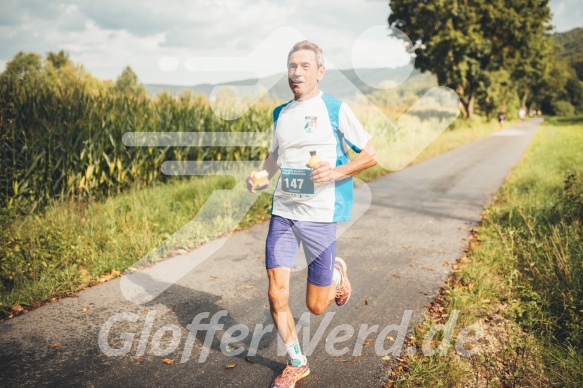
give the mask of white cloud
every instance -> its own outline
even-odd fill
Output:
[[[583,3],[579,0],[551,0],[549,3],[553,16],[552,23],[555,27],[555,31],[562,32],[579,27],[583,27]]]
[[[245,56],[280,27],[290,27],[323,47],[327,59],[340,68],[350,68],[352,48],[359,34],[374,26],[386,25],[389,9],[386,1],[356,0],[324,0],[300,3],[289,0],[270,1],[266,0],[211,1],[149,0],[117,0],[85,1],[63,0],[50,2],[38,0],[3,0],[0,22],[0,69],[20,50],[37,52],[44,55],[49,51],[67,50],[73,61],[83,63],[92,74],[103,79],[115,79],[128,64],[132,67],[142,82],[189,85],[204,82],[226,81],[233,74],[209,73],[199,74],[186,70],[184,64],[189,57],[212,56],[238,57]],[[573,27],[583,19],[580,0],[552,0],[550,4],[555,14],[554,23],[560,31]],[[261,75],[285,71],[285,58],[277,58],[270,69],[262,66]],[[159,66],[160,58],[175,58],[178,63],[177,71],[162,71]],[[381,35],[377,41],[368,44],[388,44]],[[233,71],[239,70],[234,62]]]
[[[10,1],[0,20],[0,59],[9,61],[19,50],[34,51],[44,54],[62,49],[68,51],[73,61],[81,63],[98,78],[116,78],[126,65],[130,65],[144,83],[188,84],[226,80],[229,75],[209,74],[195,74],[184,69],[186,58],[194,56],[245,56],[277,29],[285,26],[293,28],[323,47],[328,58],[339,67],[350,67],[350,54],[353,42],[361,32],[372,26],[385,24],[389,11],[386,3],[374,1],[322,0],[313,4],[301,4],[291,1],[246,0],[242,1],[135,1],[104,0],[97,2],[76,2],[66,0],[50,3],[30,1]],[[162,71],[158,64],[162,57],[176,58],[179,64],[175,72]],[[285,57],[275,61],[271,71],[263,66],[261,74],[285,71]]]

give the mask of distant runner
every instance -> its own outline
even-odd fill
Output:
[[[521,123],[523,122],[526,114],[526,110],[525,107],[521,107],[519,110],[518,115],[519,115],[519,119]]]
[[[506,118],[506,114],[504,110],[503,112],[502,110],[498,112],[498,119],[500,127],[500,130],[503,130],[504,128],[504,122]]]
[[[353,189],[352,176],[377,164],[376,152],[367,133],[348,106],[341,101],[320,91],[318,85],[325,73],[322,50],[314,43],[303,41],[294,45],[288,55],[288,83],[294,95],[293,100],[276,108],[273,113],[274,133],[269,153],[263,165],[267,173],[253,171],[246,179],[248,189],[252,192],[265,189],[272,177],[281,172],[273,197],[272,215],[266,242],[266,265],[269,282],[268,294],[272,318],[286,347],[288,357],[286,369],[273,381],[273,387],[282,388],[294,387],[297,381],[310,373],[308,360],[302,353],[295,331],[295,323],[288,304],[291,270],[301,242],[308,262],[308,276],[306,302],[308,309],[314,314],[323,314],[333,299],[339,307],[348,302],[351,292],[346,263],[336,256],[336,226],[338,221],[348,221],[353,203]],[[347,154],[349,147],[358,155],[350,161]]]

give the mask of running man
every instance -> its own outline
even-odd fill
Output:
[[[306,296],[307,307],[314,314],[323,314],[333,299],[339,307],[347,303],[351,292],[346,263],[336,256],[336,222],[349,220],[352,204],[352,176],[376,164],[376,152],[367,133],[348,106],[341,101],[320,91],[318,85],[325,73],[322,50],[314,43],[303,41],[294,45],[288,56],[288,82],[294,96],[293,100],[276,108],[273,113],[274,123],[274,134],[269,153],[263,165],[270,179],[281,171],[273,197],[272,215],[266,242],[266,265],[269,282],[268,296],[272,318],[286,347],[288,358],[287,365],[282,374],[275,379],[272,387],[283,388],[294,387],[297,381],[310,373],[308,360],[302,353],[295,331],[295,323],[288,304],[291,270],[301,242],[308,262],[308,278]],[[266,189],[268,182],[260,187],[253,187],[254,171],[245,179],[250,192]],[[311,169],[306,165],[312,155],[314,150],[320,160]],[[347,155],[348,146],[358,154],[351,162]]]
[[[500,129],[501,130],[505,129],[504,128],[504,122],[506,118],[506,114],[505,111],[502,110],[498,112],[498,118]]]

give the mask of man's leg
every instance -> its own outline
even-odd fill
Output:
[[[297,339],[295,332],[295,323],[291,312],[289,308],[289,287],[291,270],[288,268],[272,268],[267,270],[269,282],[269,287],[268,294],[270,306],[270,311],[275,325],[282,339],[286,344]]]
[[[266,243],[266,265],[269,284],[268,295],[270,306],[270,311],[274,322],[284,343],[288,343],[290,339],[295,339],[294,324],[294,320],[288,305],[289,297],[290,275],[294,260],[299,248],[299,242],[292,229],[294,222],[283,217],[273,216],[270,222]]]
[[[306,303],[311,312],[318,315],[324,313],[331,302],[334,300],[338,306],[343,306],[349,300],[351,293],[351,285],[348,279],[346,265],[343,259],[337,257],[334,264],[333,277],[332,283],[328,286],[319,286],[308,281],[306,297]]]
[[[279,388],[286,388],[293,387],[297,381],[310,373],[309,365],[306,358],[301,352],[295,331],[295,323],[289,307],[290,280],[291,268],[299,247],[299,242],[292,229],[293,221],[274,215],[271,220],[266,245],[266,264],[269,283],[268,294],[272,318],[280,336],[285,345],[288,356],[288,364],[282,374],[276,378],[272,386]]]
[[[343,305],[347,301],[351,291],[346,271],[346,265],[342,259],[336,258],[336,223],[299,222],[294,225],[294,229],[301,239],[308,262],[308,280],[306,296],[306,305],[311,312],[318,315],[325,312],[332,300],[336,300],[337,305]]]
[[[320,286],[307,282],[306,300],[306,304],[309,310],[314,314],[319,315],[324,313],[330,304],[336,297],[336,283],[333,281],[330,285],[326,286]]]

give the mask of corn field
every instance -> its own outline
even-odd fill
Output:
[[[7,85],[0,90],[0,206],[7,207],[34,202],[41,204],[53,198],[77,197],[84,198],[102,198],[116,194],[130,187],[151,187],[165,178],[160,169],[163,162],[169,160],[183,161],[220,160],[260,160],[267,150],[260,147],[198,147],[195,143],[184,147],[126,147],[121,141],[125,132],[239,132],[268,131],[271,124],[272,103],[256,104],[239,119],[232,121],[217,118],[205,97],[178,99],[166,94],[153,98],[123,94],[115,91],[90,93],[79,87],[64,91],[42,87],[35,90],[17,90]]]

